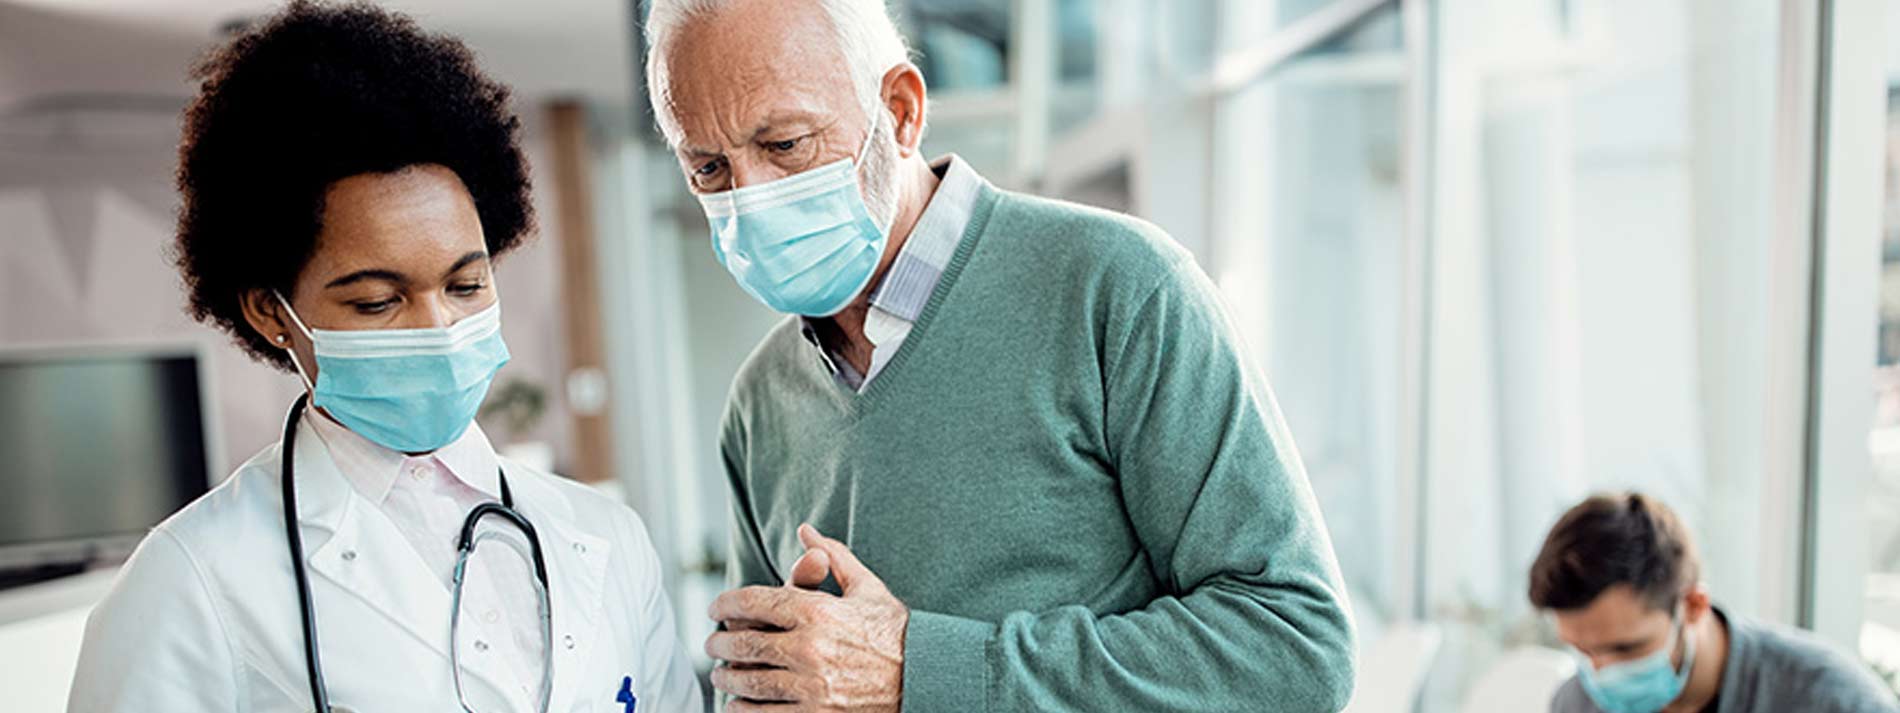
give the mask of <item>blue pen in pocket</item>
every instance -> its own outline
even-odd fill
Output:
[[[615,702],[623,703],[625,707],[622,713],[634,713],[636,707],[637,699],[631,690],[632,684],[631,676],[624,677]]]

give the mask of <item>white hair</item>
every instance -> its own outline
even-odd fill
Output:
[[[890,17],[884,0],[808,0],[820,6],[832,26],[832,37],[844,58],[861,110],[873,118],[880,102],[882,76],[891,68],[910,60],[909,48]],[[674,117],[670,116],[667,99],[666,57],[670,40],[684,26],[693,20],[729,7],[735,0],[652,0],[645,27],[647,83],[657,122],[669,143],[678,144],[682,134]]]
[[[909,49],[888,13],[884,0],[807,0],[818,4],[832,25],[832,35],[845,61],[860,109],[869,119],[868,145],[862,164],[864,197],[871,216],[882,230],[889,230],[898,210],[897,171],[898,159],[893,120],[881,108],[881,82],[889,68],[910,61]],[[687,23],[730,6],[736,0],[652,0],[645,28],[647,83],[656,121],[669,144],[678,145],[683,135],[676,118],[671,115],[665,64],[671,38]]]

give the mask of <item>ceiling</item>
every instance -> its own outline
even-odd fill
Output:
[[[268,13],[281,3],[252,0],[0,0],[0,113],[65,97],[183,99],[193,90],[184,76],[192,60],[218,37],[221,25]],[[625,101],[631,93],[628,0],[383,0],[377,4],[411,14],[427,29],[453,34],[468,42],[492,76],[513,86],[522,102],[535,102],[554,97],[582,97],[605,101]]]

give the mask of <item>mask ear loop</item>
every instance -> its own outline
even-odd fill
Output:
[[[296,327],[314,344],[314,335],[301,320],[285,298],[278,291],[272,290],[273,294],[289,316]],[[299,376],[311,393],[315,392],[314,384],[298,358],[294,348],[287,348],[286,353],[292,362]]]
[[[858,170],[862,170],[876,136],[876,132],[881,123],[882,113],[874,110],[870,117],[870,124],[867,132],[867,136],[857,155],[854,166]]]
[[[718,219],[719,224],[712,226],[715,232],[716,249],[730,260],[736,251],[737,224],[740,218],[736,182],[729,169],[729,181],[727,190],[722,192],[727,209],[723,218]]]
[[[855,183],[860,191],[865,190],[868,186],[862,173],[866,168],[866,161],[877,134],[877,130],[883,122],[886,112],[879,110],[874,110],[870,117],[870,127],[853,169],[853,178]],[[873,223],[887,238],[895,218],[895,210],[890,221],[881,221],[875,216],[871,217]]]
[[[1695,649],[1692,633],[1688,628],[1689,624],[1687,620],[1687,606],[1684,602],[1679,604],[1676,616],[1676,642],[1671,648],[1679,648],[1682,652],[1682,673],[1686,674],[1691,668]]]

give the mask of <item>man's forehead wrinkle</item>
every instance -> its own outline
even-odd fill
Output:
[[[742,146],[766,134],[781,131],[794,124],[807,124],[806,129],[832,125],[839,120],[837,107],[827,106],[823,93],[796,81],[787,82],[777,77],[754,75],[735,78],[731,90],[722,96],[723,101],[710,108],[725,147]]]

